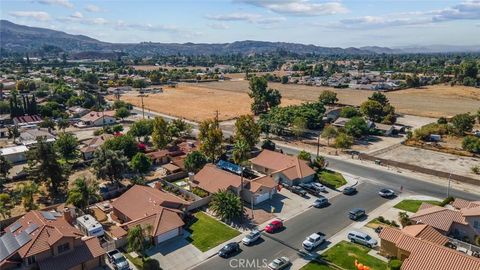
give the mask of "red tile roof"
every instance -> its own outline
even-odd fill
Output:
[[[250,160],[253,164],[270,169],[270,170],[275,171],[281,172],[287,177],[292,180],[299,178],[303,178],[315,174],[315,171],[310,167],[306,161],[302,160],[295,156],[290,156],[280,153],[273,151],[267,150],[263,150],[258,156]]]
[[[411,216],[411,220],[413,220],[419,223],[427,224],[435,228],[445,232],[448,232],[454,222],[461,224],[468,225],[460,210],[454,210],[438,206],[428,204],[427,206],[423,205],[427,203],[423,203],[418,212]]]
[[[26,116],[22,116],[14,117],[13,121],[18,124],[21,123],[32,123],[41,122],[42,120],[42,118],[38,115],[28,115]]]
[[[215,193],[221,190],[225,190],[231,187],[236,188],[241,188],[241,177],[237,175],[218,168],[213,164],[206,164],[194,177],[194,184],[202,189],[211,193]]]

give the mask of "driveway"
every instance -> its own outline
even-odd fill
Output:
[[[191,267],[201,261],[206,259],[206,255],[203,253],[190,243],[187,239],[190,234],[188,231],[184,231],[184,235],[173,238],[167,241],[156,247],[152,248],[147,251],[147,255],[153,259],[158,260],[162,269],[187,269]]]

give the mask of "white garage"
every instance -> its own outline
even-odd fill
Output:
[[[180,235],[181,228],[176,228],[174,229],[161,234],[156,237],[156,244],[160,244],[162,242],[166,241],[179,235]]]
[[[271,198],[275,192],[277,190],[273,189],[271,191],[267,191],[267,192],[255,195],[255,199],[254,204],[258,204]]]

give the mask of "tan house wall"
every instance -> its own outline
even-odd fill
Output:
[[[382,238],[380,242],[381,246],[381,250],[384,255],[392,257],[396,257],[398,253],[398,249],[395,244],[395,243],[387,241],[383,239]]]

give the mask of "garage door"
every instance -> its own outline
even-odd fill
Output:
[[[177,227],[176,229],[169,231],[158,236],[157,237],[157,244],[172,238],[179,235],[179,230]]]
[[[257,204],[269,199],[270,197],[269,198],[269,193],[267,192],[265,193],[264,193],[260,195],[256,196],[255,203],[256,204]]]

